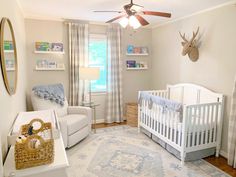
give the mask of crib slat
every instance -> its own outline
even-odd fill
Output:
[[[168,115],[167,113],[168,119],[166,121],[166,136],[168,140],[170,135],[169,129],[170,131],[170,122],[172,117],[170,116],[172,116],[171,111],[168,111]]]
[[[195,144],[195,140],[196,128],[196,124],[197,120],[196,122],[197,116],[197,107],[194,107],[194,113],[192,117],[193,121],[192,126],[192,139],[191,146],[194,146]],[[191,134],[191,129],[190,132]]]
[[[207,111],[207,129],[208,127],[207,134],[207,141],[205,142],[209,143],[210,141],[210,136],[209,138],[210,134],[210,129],[209,131],[210,123],[210,107],[208,104]]]
[[[214,106],[212,105],[209,107],[211,108],[210,111],[210,134],[209,143],[213,142],[212,141],[213,125],[212,127],[213,121],[213,120]]]
[[[178,115],[179,114],[175,113],[174,122],[173,128],[174,126],[174,133],[173,131],[174,135],[174,141],[177,145],[178,144],[177,141],[177,127]]]
[[[208,130],[208,110],[209,106],[207,105],[208,106],[204,106],[204,112],[203,110],[204,114],[203,112],[204,122],[204,133],[205,131],[204,137],[204,141],[202,141],[202,144],[207,144],[207,140]]]
[[[198,121],[197,125],[198,127],[197,133],[197,137],[196,146],[200,145],[199,144],[200,134],[201,130],[199,128],[201,128],[201,106],[198,106],[198,112],[199,110],[197,121]]]
[[[220,105],[216,104],[215,106],[214,119],[214,143],[216,140],[216,133],[217,125],[218,111],[218,106]]]
[[[202,115],[201,113],[202,124],[201,139],[200,145],[204,144],[203,143],[204,139],[205,136],[203,135],[206,133],[206,129],[205,114],[205,106],[202,106]]]

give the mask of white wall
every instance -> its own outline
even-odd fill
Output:
[[[68,67],[68,54],[66,26],[62,22],[54,21],[33,20],[25,19],[26,33],[27,61],[27,73],[30,77],[27,90],[27,103],[28,101],[27,108],[28,110],[32,110],[30,99],[30,94],[33,86],[37,85],[46,84],[63,83],[66,93],[68,93],[69,78]],[[35,46],[35,41],[46,42],[60,42],[64,43],[65,53],[64,55],[56,54],[34,54]],[[46,59],[51,61],[55,61],[59,63],[65,63],[65,71],[35,71],[36,62],[40,59]]]
[[[7,93],[3,80],[2,73],[0,75],[0,135],[2,140],[2,144],[3,156],[5,156],[6,150],[6,138],[9,131],[11,125],[18,112],[27,110],[26,109],[25,91],[27,82],[26,75],[26,62],[25,39],[25,32],[24,19],[19,7],[18,6],[16,0],[7,1],[3,0],[0,0],[0,19],[5,16],[11,20],[14,30],[16,39],[16,43],[18,56],[18,81],[16,93],[15,95],[11,96]]]
[[[162,26],[153,29],[152,34],[153,59],[152,81],[152,88],[160,89],[165,88],[166,84],[173,84],[181,82],[189,82],[202,85],[217,92],[224,93],[227,97],[225,109],[222,142],[222,150],[227,153],[227,141],[228,121],[231,95],[233,87],[233,83],[236,72],[236,21],[235,23],[236,15],[236,6],[230,5],[200,14]],[[192,31],[197,29],[198,25],[200,28],[200,46],[199,50],[200,54],[199,60],[195,63],[190,61],[187,56],[183,57],[181,53],[182,48],[181,43],[181,39],[178,33],[180,30],[183,34],[185,32],[188,37],[192,36]]]
[[[42,20],[26,19],[26,30],[27,58],[28,62],[27,69],[28,75],[34,79],[29,80],[29,83],[27,91],[28,103],[28,110],[32,110],[32,108],[29,95],[33,86],[38,84],[63,83],[66,89],[66,93],[68,96],[69,80],[69,67],[68,48],[67,29],[63,22],[59,21],[48,21]],[[138,90],[142,90],[149,89],[150,85],[150,70],[142,71],[126,71],[126,59],[132,59],[135,57],[126,57],[126,48],[128,44],[131,44],[139,46],[147,46],[151,50],[151,29],[141,29],[136,32],[128,30],[124,30],[122,33],[123,36],[122,41],[122,50],[123,70],[123,84],[124,102],[137,101],[137,94]],[[65,49],[65,55],[59,56],[54,56],[34,54],[34,43],[37,41],[63,42]],[[61,61],[65,63],[66,69],[65,71],[35,71],[34,69],[36,62],[36,60],[41,58],[50,59],[55,58],[56,61]],[[99,94],[94,93],[92,96],[93,101],[101,105],[96,110],[98,122],[103,122],[106,112],[106,93]],[[107,34],[107,25],[90,25],[89,32],[93,34]],[[140,60],[147,61],[149,64],[151,61],[151,54],[147,57],[140,57],[136,60]]]

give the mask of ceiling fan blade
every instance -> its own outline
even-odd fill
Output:
[[[121,18],[127,16],[125,15],[122,15],[118,16],[106,22],[107,23],[112,23],[112,22],[117,20]]]
[[[165,17],[170,18],[171,16],[171,14],[169,13],[161,12],[147,11],[143,11],[143,14],[146,15],[151,15]]]
[[[142,26],[145,26],[149,24],[143,17],[139,15],[135,15],[135,16]]]
[[[122,11],[108,10],[103,10],[105,11],[101,10],[94,10],[96,11],[92,11],[94,12],[107,13],[105,12],[114,13],[122,13]]]

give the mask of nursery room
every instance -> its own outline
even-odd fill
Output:
[[[23,0],[0,1],[0,150],[0,177],[225,177],[236,176],[236,9],[236,0],[118,0],[114,1],[102,0],[43,0],[39,1]]]

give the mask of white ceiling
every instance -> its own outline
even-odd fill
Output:
[[[94,13],[93,10],[123,10],[123,5],[130,3],[130,0],[19,0],[19,2],[26,18],[55,19],[53,20],[68,19],[88,20],[91,21],[104,22],[120,14],[114,13]],[[172,18],[170,19],[160,17],[156,17],[146,16],[144,17],[153,25],[157,25],[168,21],[169,20],[174,20],[207,9],[226,3],[232,2],[232,0],[134,0],[134,3],[144,6],[144,10],[169,12],[172,13]]]

